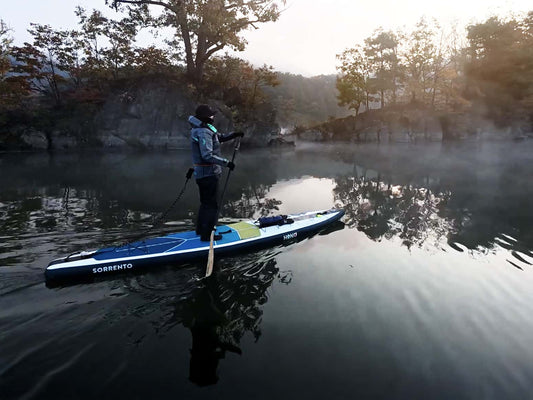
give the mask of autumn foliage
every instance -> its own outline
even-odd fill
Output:
[[[244,48],[246,42],[238,33],[251,25],[276,19],[279,14],[275,1],[229,3],[223,2],[210,2],[209,10],[199,6],[182,10],[171,7],[158,17],[151,16],[140,2],[130,2],[119,20],[108,18],[99,10],[88,11],[80,7],[74,9],[78,20],[78,30],[58,30],[48,25],[32,23],[28,30],[33,40],[20,46],[13,46],[11,32],[4,22],[0,22],[0,135],[10,134],[12,125],[21,121],[20,114],[34,126],[40,126],[43,119],[53,121],[79,111],[86,115],[88,110],[103,104],[110,95],[128,91],[129,87],[152,76],[163,77],[168,84],[179,84],[194,100],[217,99],[226,101],[241,118],[252,115],[255,108],[266,100],[262,87],[277,85],[277,74],[268,66],[257,68],[243,60],[228,56],[218,57],[215,52],[226,47],[238,49]],[[166,40],[166,47],[138,46],[136,40],[139,30],[157,28],[168,27],[177,29],[173,40]],[[175,11],[185,12],[181,25],[171,18]],[[191,56],[193,50],[194,65],[189,64]],[[221,15],[213,6],[225,10]],[[182,30],[187,22],[190,32]],[[186,55],[181,52],[185,44]],[[223,20],[211,20],[216,17]]]
[[[411,31],[385,31],[380,28],[364,41],[338,55],[338,77],[337,84],[339,104],[354,110],[357,116],[359,111],[399,104],[417,104],[440,113],[461,112],[475,112],[501,126],[517,126],[519,131],[533,130],[533,11],[522,17],[501,18],[492,17],[484,22],[469,25],[464,36],[455,26],[444,30],[435,20],[429,21],[421,19]]]

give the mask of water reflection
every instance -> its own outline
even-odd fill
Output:
[[[176,307],[175,312],[170,322],[181,320],[183,325],[190,330],[192,338],[189,378],[192,382],[200,386],[215,384],[218,380],[217,368],[220,360],[229,352],[241,355],[242,351],[239,346],[241,340],[247,332],[251,333],[257,342],[261,335],[261,327],[262,307],[268,300],[268,289],[276,278],[281,282],[287,283],[286,274],[282,277],[276,265],[276,261],[272,258],[252,265],[249,269],[216,274],[206,281],[205,285],[195,290],[191,298],[182,305]]]
[[[421,182],[410,183],[403,185],[395,184],[392,177],[384,177],[378,172],[374,178],[367,176],[368,170],[355,166],[352,174],[336,178],[335,197],[346,211],[347,225],[363,232],[373,241],[400,239],[402,245],[408,248],[415,246],[430,250],[437,249],[446,251],[448,246],[460,252],[466,251],[484,253],[502,248],[511,251],[512,259],[507,262],[520,270],[527,265],[533,265],[525,258],[533,257],[533,253],[528,244],[505,233],[516,229],[517,225],[510,225],[508,219],[500,213],[491,216],[480,212],[470,204],[465,204],[464,187],[439,180],[433,180],[428,177]],[[520,227],[523,221],[516,221]],[[468,195],[472,194],[467,185]],[[470,201],[477,201],[470,196]]]
[[[130,312],[134,315],[148,315],[157,308],[171,310],[161,314],[159,319],[151,322],[157,335],[165,335],[180,325],[190,330],[192,341],[190,351],[189,380],[200,386],[215,385],[219,380],[218,370],[220,360],[224,359],[227,352],[241,355],[240,341],[247,334],[251,334],[256,342],[260,339],[263,308],[268,301],[269,290],[274,283],[289,284],[292,278],[292,271],[282,271],[277,267],[276,252],[269,250],[258,254],[245,256],[235,259],[229,258],[219,264],[216,273],[209,278],[200,282],[195,279],[184,279],[183,275],[177,278],[181,283],[174,284],[164,283],[158,278],[155,286],[145,282],[151,278],[138,277],[135,284],[129,284],[132,291],[142,296],[145,300],[143,311],[136,308]]]
[[[121,397],[164,398],[169,396],[169,387],[179,395],[185,389],[183,380],[189,380],[193,385],[204,386],[220,383],[219,376],[223,376],[224,358],[247,354],[241,343],[246,336],[259,343],[261,337],[264,311],[274,285],[290,285],[293,271],[280,269],[277,263],[278,251],[266,250],[251,255],[221,260],[216,271],[209,280],[199,282],[197,278],[201,265],[190,264],[179,270],[170,265],[154,272],[136,276],[125,275],[119,278],[46,291],[26,289],[24,297],[20,293],[4,294],[5,305],[17,303],[17,307],[4,307],[0,315],[0,324],[4,336],[3,348],[6,365],[0,368],[0,392],[6,393],[6,398],[63,398],[65,393],[78,393],[73,397],[96,398],[98,393],[106,393],[105,397]],[[170,383],[161,387],[142,386],[135,382],[149,382],[152,378]],[[79,388],[95,388],[96,392],[81,393]]]
[[[334,202],[346,209],[345,221],[350,228],[289,247],[220,259],[215,279],[206,286],[196,281],[206,264],[170,265],[142,275],[125,275],[48,290],[43,283],[43,269],[54,257],[116,241],[123,242],[151,225],[177,196],[189,165],[189,152],[158,155],[62,156],[0,156],[0,238],[0,326],[4,367],[0,368],[0,391],[7,398],[41,397],[54,398],[70,397],[195,398],[205,396],[246,398],[257,391],[257,380],[269,380],[258,397],[269,398],[298,392],[304,397],[372,397],[416,397],[471,398],[480,393],[494,393],[497,398],[527,398],[533,347],[530,338],[533,233],[531,144],[519,152],[493,146],[485,156],[484,149],[449,149],[433,146],[402,147],[372,146],[325,146],[281,154],[259,151],[242,152],[227,192],[226,219],[310,210]],[[192,229],[197,202],[196,190],[187,190],[183,200],[155,234]],[[213,385],[207,390],[196,385]]]
[[[226,341],[223,333],[229,322],[224,312],[224,305],[221,299],[220,287],[216,284],[216,277],[207,281],[205,286],[197,290],[192,300],[188,304],[183,313],[183,325],[191,330],[192,342],[189,377],[190,381],[200,386],[216,384],[218,380],[217,372],[219,360],[224,358],[227,351],[241,355],[242,351],[239,347],[230,341]]]
[[[435,193],[426,188],[418,188],[411,185],[403,186],[381,181],[379,174],[377,179],[369,179],[364,175],[359,177],[353,176],[336,178],[335,199],[341,202],[345,208],[349,226],[357,228],[373,240],[400,238],[403,245],[409,248],[414,245],[421,247],[429,240],[434,247],[442,248],[451,232],[455,229],[453,221],[448,220],[439,215],[446,209],[446,204],[451,196],[451,192]]]
[[[510,251],[513,264],[523,268],[532,256],[533,238],[529,199],[533,197],[530,156],[526,148],[521,152],[513,148],[512,158],[506,148],[485,146],[473,149],[466,147],[455,148],[430,146],[403,148],[385,147],[336,147],[289,153],[254,152],[239,154],[239,171],[232,176],[223,210],[223,217],[232,219],[251,218],[277,213],[300,212],[315,207],[313,200],[319,198],[327,199],[333,190],[335,202],[346,208],[348,225],[363,231],[371,240],[398,239],[408,248],[416,246],[443,250],[450,246],[459,251],[484,251],[500,248]],[[128,154],[96,155],[85,154],[56,156],[38,155],[16,156],[4,155],[1,160],[4,173],[0,177],[0,218],[4,240],[0,246],[0,263],[4,266],[29,264],[36,268],[44,253],[20,251],[25,248],[40,248],[47,252],[54,248],[55,253],[45,256],[40,268],[58,255],[127,241],[154,224],[181,189],[189,163],[189,154],[185,152],[153,156]],[[196,191],[189,188],[164,225],[150,233],[159,234],[192,228],[197,204]]]
[[[222,215],[240,218],[256,218],[269,215],[279,210],[279,207],[282,203],[282,201],[267,196],[273,184],[251,183],[242,188],[242,194],[240,199],[230,200],[225,203],[222,211]]]

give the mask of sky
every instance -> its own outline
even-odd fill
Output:
[[[413,27],[421,17],[436,18],[443,25],[458,23],[461,27],[473,22],[482,22],[492,15],[518,14],[533,10],[533,2],[528,0],[332,0],[287,0],[284,11],[277,22],[258,25],[258,29],[245,32],[248,43],[247,50],[236,55],[258,66],[265,64],[274,66],[275,70],[310,76],[335,73],[336,55],[348,48],[361,43],[376,29],[382,27],[386,30]],[[77,27],[77,19],[74,13],[75,6],[80,5],[89,10],[96,8],[106,12],[107,16],[116,16],[114,11],[105,6],[104,0],[24,0],[12,1],[2,0],[3,4],[0,13],[0,17],[13,31],[15,44],[20,45],[25,41],[31,40],[27,30],[32,22],[48,24],[57,29],[72,29]]]

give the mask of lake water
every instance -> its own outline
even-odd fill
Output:
[[[206,283],[196,281],[205,272],[205,262],[161,266],[148,273],[118,275],[97,281],[50,288],[45,285],[43,270],[52,259],[74,252],[124,242],[149,228],[174,200],[184,184],[190,158],[187,150],[154,154],[8,154],[0,155],[0,399],[144,398],[319,399],[385,398],[390,399],[531,399],[533,370],[533,141],[516,143],[468,143],[460,145],[425,144],[307,145],[280,151],[242,149],[236,157],[237,167],[230,178],[222,220],[229,223],[246,217],[300,212],[338,206],[346,209],[343,225],[291,245],[216,260],[214,278]],[[195,182],[190,182],[180,203],[149,233],[158,234],[192,229],[198,200]]]

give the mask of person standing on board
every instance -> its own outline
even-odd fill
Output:
[[[195,116],[190,116],[188,120],[191,126],[191,147],[195,178],[199,189],[200,199],[200,205],[197,218],[196,232],[202,241],[210,241],[211,232],[215,225],[218,212],[217,194],[218,190],[218,181],[222,173],[222,167],[227,167],[232,171],[235,167],[234,163],[221,156],[220,143],[239,137],[244,137],[244,132],[235,132],[225,135],[219,134],[213,124],[216,111],[211,109],[208,105],[202,104],[196,108]],[[214,240],[220,240],[222,235],[215,235]]]

